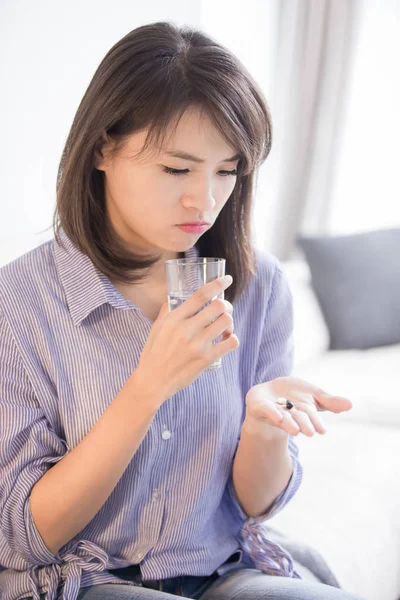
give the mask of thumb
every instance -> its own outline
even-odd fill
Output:
[[[168,303],[168,299],[167,301],[163,303],[160,309],[159,313],[157,317],[157,321],[160,321],[164,319],[169,312]]]

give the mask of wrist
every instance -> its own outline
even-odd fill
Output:
[[[146,405],[156,412],[168,397],[161,389],[154,377],[147,377],[144,372],[137,368],[128,379],[127,384],[136,400]]]

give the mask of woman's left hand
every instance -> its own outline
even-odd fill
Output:
[[[318,387],[301,379],[293,377],[281,377],[268,382],[256,385],[249,390],[246,396],[246,422],[258,425],[264,423],[271,427],[278,428],[291,435],[295,436],[301,432],[307,436],[312,436],[316,432],[322,434],[326,432],[326,428],[318,412],[323,411],[329,411],[339,413],[350,410],[352,406],[351,401],[343,397],[331,395]],[[286,400],[290,401],[286,408]]]

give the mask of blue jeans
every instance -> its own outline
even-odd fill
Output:
[[[159,589],[144,588],[140,584],[136,587],[120,584],[103,584],[80,589],[78,600],[171,600],[184,597],[202,600],[364,600],[358,596],[347,594],[343,590],[305,579],[295,579],[284,577],[268,576],[258,570],[239,565],[220,577],[189,577],[183,576],[160,581]]]
[[[209,576],[181,576],[153,582],[143,581],[139,570],[135,565],[122,570],[118,570],[118,576],[122,581],[126,580],[137,583],[136,586],[109,583],[80,588],[77,600],[171,600],[181,598],[190,598],[198,600],[364,600],[358,596],[348,594],[341,589],[320,583],[310,571],[295,562],[295,568],[304,579],[295,579],[284,577],[270,576],[235,560],[228,571],[219,576],[216,572]],[[44,593],[40,600],[46,600]]]

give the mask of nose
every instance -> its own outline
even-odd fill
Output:
[[[214,208],[216,204],[213,193],[211,183],[207,181],[207,183],[197,186],[197,188],[189,193],[184,194],[182,200],[182,204],[187,208],[193,208],[197,209],[200,213],[207,214]]]

